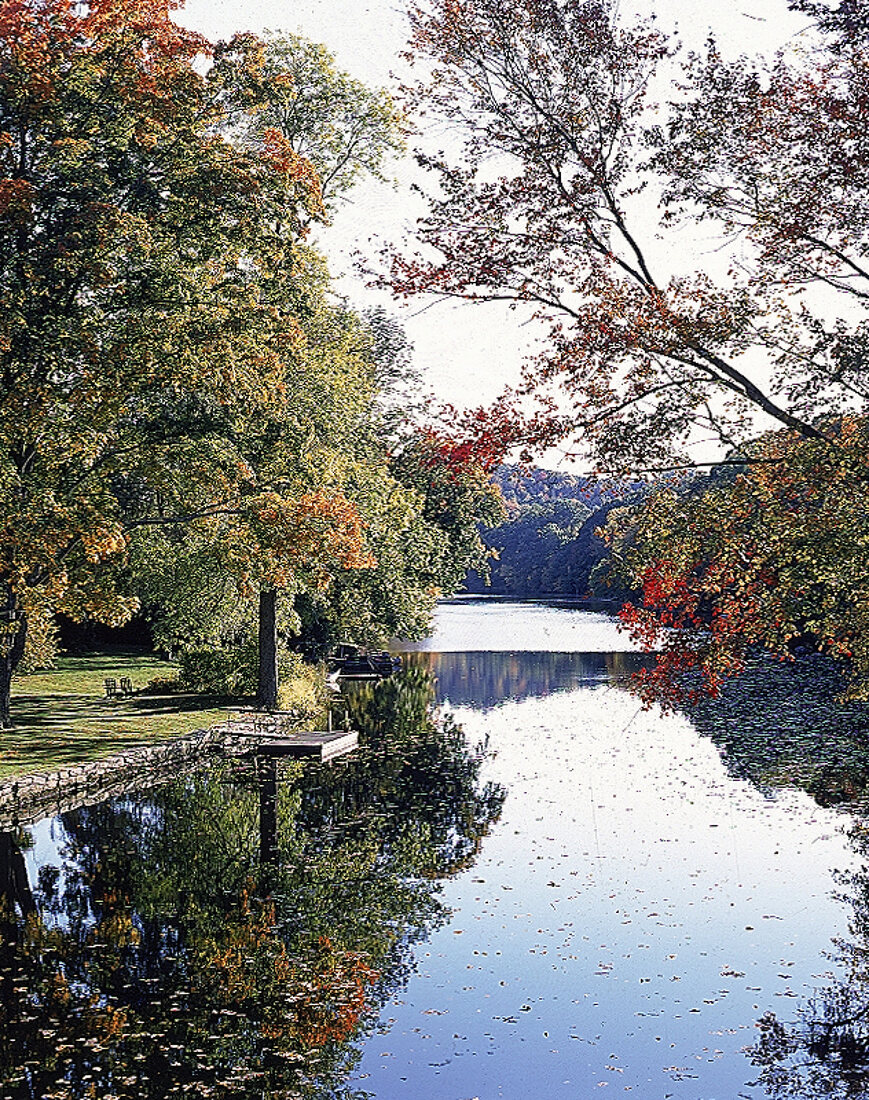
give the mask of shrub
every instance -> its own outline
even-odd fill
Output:
[[[300,723],[309,723],[313,720],[321,718],[325,709],[328,694],[325,685],[325,679],[322,669],[299,662],[298,666],[286,678],[282,678],[279,690],[278,703],[281,710],[294,712]]]
[[[140,690],[140,694],[147,695],[162,695],[177,692],[182,689],[182,685],[177,676],[168,676],[163,675],[154,677]]]
[[[204,693],[230,697],[242,697],[256,695],[258,676],[258,651],[256,641],[250,641],[240,645],[211,650],[192,650],[182,653],[179,658],[179,680],[185,689]],[[300,655],[280,648],[278,656],[278,673],[280,682],[288,686],[298,677],[305,678],[305,666]]]

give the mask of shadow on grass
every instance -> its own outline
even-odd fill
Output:
[[[171,675],[173,667],[156,658],[111,653],[61,659],[56,670],[22,677],[15,685],[12,703],[14,727],[0,733],[0,777],[48,770],[101,758],[134,746],[151,743],[219,724],[226,719],[227,699],[192,694],[144,695],[104,698],[103,675],[130,676],[139,690],[155,675]]]

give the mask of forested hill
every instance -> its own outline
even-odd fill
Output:
[[[480,531],[484,541],[494,552],[489,586],[478,573],[469,573],[465,585],[470,593],[527,596],[551,594],[621,598],[626,591],[612,586],[607,568],[608,552],[604,541],[594,532],[605,523],[609,511],[638,499],[648,488],[641,483],[604,483],[588,477],[558,471],[502,465],[492,477],[503,495],[507,519],[500,525]]]
[[[545,469],[512,465],[501,465],[493,475],[493,480],[501,492],[508,515],[512,517],[518,509],[524,506],[564,500],[579,501],[592,511],[605,503],[606,489],[594,478]]]

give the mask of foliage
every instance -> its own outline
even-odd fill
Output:
[[[216,50],[230,127],[234,139],[243,143],[260,144],[271,141],[314,169],[322,199],[327,207],[344,200],[354,185],[365,175],[383,179],[383,161],[390,155],[402,149],[400,118],[386,91],[371,89],[336,68],[335,60],[325,47],[288,33],[269,34],[263,38],[241,33]]]
[[[117,0],[82,9],[60,2],[31,5],[8,2],[0,13],[4,31],[0,87],[0,282],[6,307],[0,339],[3,398],[0,414],[0,476],[4,538],[0,547],[0,591],[9,641],[2,653],[2,725],[8,722],[8,679],[21,658],[29,620],[55,611],[117,623],[128,617],[139,603],[122,570],[107,567],[123,560],[134,534],[198,523],[205,538],[224,520],[222,545],[242,583],[282,583],[299,570],[320,581],[332,565],[366,565],[358,515],[337,487],[308,478],[281,485],[279,465],[256,470],[253,451],[265,441],[250,439],[258,420],[285,420],[299,332],[292,281],[299,267],[294,251],[310,219],[323,216],[321,189],[312,166],[269,130],[258,143],[227,140],[228,110],[223,82],[231,63],[220,53],[206,78],[197,63],[209,44],[173,24],[164,7]],[[313,372],[309,350],[299,350],[300,374]]]
[[[257,691],[259,655],[255,640],[250,640],[243,644],[200,650],[186,649],[178,655],[178,683],[183,690],[226,697],[253,697]],[[301,718],[312,718],[323,710],[326,698],[323,674],[319,669],[304,664],[300,655],[280,646],[278,653],[278,667],[281,686],[279,704],[281,710],[292,710]]]
[[[10,1],[0,8],[0,281],[5,309],[0,334],[3,403],[0,409],[0,597],[5,642],[0,647],[0,725],[8,724],[10,675],[23,659],[51,663],[53,613],[120,624],[145,600],[164,648],[212,642],[249,631],[257,590],[322,588],[334,571],[371,567],[358,509],[343,490],[349,472],[342,453],[375,399],[364,327],[349,311],[328,303],[329,283],[323,262],[302,238],[363,173],[380,174],[385,156],[401,147],[398,118],[388,98],[339,73],[327,51],[295,37],[240,35],[215,47],[173,23],[166,8],[141,0],[111,0],[84,8],[59,0],[44,4]]]
[[[325,530],[325,540],[305,549],[296,531],[275,552],[265,539],[275,519],[254,527],[246,516],[236,524],[221,516],[195,530],[147,532],[132,548],[136,587],[148,603],[157,641],[167,648],[235,644],[250,633],[255,614],[250,598],[264,585],[280,589],[288,596],[279,606],[279,631],[284,642],[320,652],[339,637],[378,642],[395,633],[423,634],[437,594],[458,584],[465,562],[480,551],[466,507],[490,508],[488,490],[465,475],[466,496],[453,491],[450,517],[444,504],[435,516],[423,478],[408,475],[409,460],[396,457],[414,447],[415,377],[406,336],[382,310],[360,316],[333,301],[326,267],[313,249],[295,246],[293,267],[269,287],[272,301],[291,315],[296,326],[291,367],[282,375],[283,403],[235,436],[234,443],[253,485],[274,486],[284,495],[322,489],[345,508],[345,528],[333,521]],[[369,91],[339,72],[325,50],[291,36],[239,36],[218,52],[220,101],[227,113],[229,133],[242,147],[260,148],[275,130],[295,155],[308,157],[317,172],[325,210],[334,208],[362,172],[379,174],[384,158],[398,147],[397,117],[385,94]],[[344,558],[338,554],[342,529],[348,535]]]
[[[503,465],[494,471],[493,480],[503,496],[506,517],[502,522],[482,528],[481,537],[492,553],[488,566],[488,579],[470,574],[465,583],[470,592],[536,597],[545,594],[621,598],[629,592],[609,574],[609,550],[598,530],[606,524],[608,514],[622,501],[640,495],[645,488],[639,483],[612,483],[551,470]]]
[[[532,466],[521,466],[510,464],[502,464],[493,471],[492,480],[498,486],[504,501],[508,517],[516,514],[523,506],[549,504],[562,500],[582,502],[592,512],[610,499],[617,499],[621,494],[619,489],[591,477],[573,474],[563,470],[553,470]]]
[[[442,451],[440,442],[425,432],[405,429],[386,459],[369,458],[368,471],[357,467],[355,498],[367,524],[367,536],[377,562],[373,569],[360,573],[338,575],[330,591],[313,596],[301,605],[303,642],[317,652],[339,640],[370,644],[385,644],[391,637],[421,638],[429,631],[436,598],[459,589],[469,568],[485,571],[489,554],[480,537],[478,524],[495,521],[503,515],[499,495],[482,466],[473,460],[456,464]],[[380,444],[377,434],[373,441],[375,456]]]
[[[509,522],[484,533],[485,542],[493,548],[495,560],[491,567],[492,591],[522,596],[574,591],[565,566],[565,549],[577,537],[590,514],[587,507],[576,501],[560,501],[549,505],[531,504]]]
[[[791,658],[798,647],[816,649],[846,663],[852,675],[851,697],[865,699],[869,680],[866,610],[869,605],[869,528],[866,523],[867,421],[848,417],[836,426],[837,447],[782,431],[765,434],[750,447],[750,462],[738,467],[724,467],[682,489],[657,491],[636,515],[629,538],[623,538],[617,550],[628,583],[642,587],[642,606],[626,605],[621,616],[636,640],[660,652],[656,668],[647,671],[640,685],[643,697],[676,701],[696,693],[699,684],[685,674],[698,671],[705,689],[717,694],[723,679],[741,669],[748,655],[759,646],[782,659]]]
[[[200,650],[185,650],[179,656],[178,665],[179,669],[178,676],[180,683],[188,690],[223,696],[252,696],[256,692],[258,657],[255,644],[249,643],[245,646]],[[281,672],[285,676],[298,670],[300,660],[293,654],[284,654]]]

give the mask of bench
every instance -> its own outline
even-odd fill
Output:
[[[106,678],[104,682],[105,686],[105,693],[107,698],[116,698],[119,696],[128,696],[133,694],[133,689],[130,677],[121,677],[119,683],[116,678]]]

